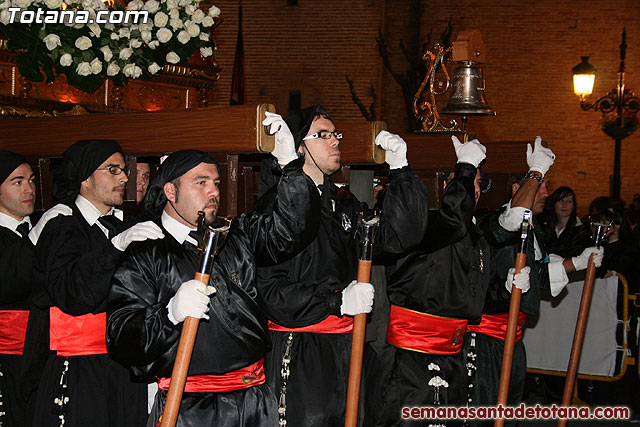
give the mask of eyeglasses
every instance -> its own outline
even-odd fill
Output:
[[[97,169],[98,170],[106,170],[113,175],[119,175],[124,172],[125,176],[129,176],[131,172],[129,168],[125,167],[121,167],[117,165],[109,165],[105,167]]]
[[[307,140],[317,138],[326,139],[330,139],[333,135],[337,140],[341,140],[343,138],[343,134],[336,131],[333,131],[323,130],[307,136],[303,138],[303,140]]]

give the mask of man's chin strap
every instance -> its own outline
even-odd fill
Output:
[[[178,216],[190,225],[197,228],[197,224],[194,224],[188,220],[183,216],[178,211],[173,204],[172,201],[168,200],[169,203]]]
[[[331,196],[331,181],[330,176],[323,171],[319,166],[312,155],[311,155],[310,151],[304,141],[302,143],[306,151],[306,154],[310,157],[314,164],[323,175],[323,184],[322,197],[323,203],[329,211],[332,211]]]

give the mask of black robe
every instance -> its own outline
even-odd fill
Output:
[[[27,311],[33,283],[36,279],[34,272],[33,246],[27,237],[21,237],[8,228],[0,226],[0,310],[12,310]],[[4,354],[0,350],[0,400],[3,404],[0,412],[6,413],[0,416],[0,425],[11,427],[22,427],[31,425],[27,410],[27,405],[21,391],[21,377],[20,368],[22,359],[22,355]]]
[[[218,375],[234,371],[259,361],[270,347],[266,316],[260,308],[260,295],[256,287],[256,266],[277,263],[292,256],[308,244],[317,232],[319,197],[312,181],[303,174],[300,160],[288,164],[277,188],[276,202],[268,208],[258,206],[249,214],[238,218],[213,266],[210,283],[217,291],[210,299],[210,319],[200,321],[188,375]],[[199,256],[197,249],[187,241],[181,245],[166,231],[164,239],[133,243],[115,272],[108,305],[107,341],[110,353],[129,364],[136,377],[152,380],[156,377],[170,378],[183,324],[174,325],[169,319],[167,305],[182,283],[194,278]],[[275,397],[267,384],[226,392],[184,393],[177,426],[277,426],[277,413]],[[148,422],[148,426],[155,426],[164,406],[166,391],[160,390]]]
[[[320,229],[315,240],[293,259],[279,265],[259,269],[258,287],[265,301],[265,309],[271,321],[288,328],[297,328],[316,324],[331,315],[341,317],[342,291],[356,277],[360,246],[356,234],[359,211],[368,214],[368,208],[345,188],[332,187],[323,191],[329,191],[333,202],[322,205]],[[312,427],[342,426],[344,422],[348,371],[351,343],[351,333],[324,333],[296,332],[292,334],[290,373],[286,387],[286,393],[282,393],[282,362],[290,332],[270,331],[274,349],[267,354],[265,368],[268,382],[277,395],[286,399],[286,425]],[[391,183],[384,202],[384,211],[374,245],[374,252],[396,254],[405,252],[417,244],[427,224],[428,206],[428,194],[423,182],[409,174],[409,167],[391,171]]]
[[[520,231],[508,232],[499,225],[499,216],[502,210],[481,218],[478,223],[480,228],[485,231],[492,249],[492,277],[482,313],[508,313],[511,294],[506,290],[505,285],[509,268],[514,267],[520,240]],[[471,404],[475,406],[496,406],[504,345],[504,340],[480,333],[468,331],[464,346],[464,355],[475,354],[475,367],[472,382]],[[529,234],[526,263],[531,268],[530,277],[530,290],[522,294],[520,307],[520,311],[529,316],[536,316],[539,311],[541,294],[551,295],[548,266],[548,256],[544,240],[544,231],[536,216],[533,217],[533,229]],[[522,400],[527,365],[525,348],[521,339],[515,343],[508,399],[508,405],[518,405]],[[535,261],[534,234],[542,253],[542,259]],[[475,421],[471,425],[492,425],[492,423]],[[514,425],[507,420],[506,425]]]
[[[473,223],[476,168],[468,164],[457,164],[454,177],[449,183],[443,196],[441,209],[430,213],[428,227],[419,248],[398,263],[397,270],[388,281],[387,292],[391,304],[399,307],[432,315],[466,320],[471,323],[479,323],[490,274],[490,249],[483,235]],[[387,347],[380,363],[366,375],[370,378],[377,378],[379,386],[370,386],[367,392],[367,409],[364,425],[389,426],[402,424],[401,408],[407,406],[458,406],[467,402],[467,372],[462,354],[446,355],[429,354],[396,347]],[[436,376],[449,383],[438,387],[429,384]]]
[[[131,381],[129,372],[108,354],[62,357],[48,352],[49,344],[49,307],[54,306],[69,315],[75,316],[104,313],[112,274],[122,253],[114,247],[97,224],[89,226],[73,199],[65,203],[72,208],[73,216],[60,215],[50,220],[42,231],[36,246],[37,269],[43,276],[43,288],[34,295],[34,303],[40,311],[32,310],[32,316],[40,322],[30,322],[27,334],[27,351],[34,352],[30,359],[37,360],[37,354],[44,354],[46,358],[36,397],[34,425],[45,427],[59,425],[61,412],[65,417],[65,427],[104,426],[142,426],[146,419],[146,384]],[[61,407],[53,401],[62,395],[70,399]],[[59,384],[66,381],[64,389]]]

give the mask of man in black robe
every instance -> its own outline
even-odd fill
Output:
[[[31,167],[26,158],[21,155],[7,151],[0,151],[0,404],[0,425],[7,427],[22,427],[31,425],[28,415],[26,401],[22,398],[21,387],[20,369],[29,314],[29,300],[34,279],[33,270],[33,246],[27,236],[31,226],[29,215],[33,214],[35,198],[35,177]]]
[[[258,288],[265,302],[265,309],[269,317],[273,349],[265,359],[267,381],[279,397],[280,422],[290,426],[321,427],[344,425],[348,373],[354,315],[371,311],[373,291],[371,284],[356,283],[359,245],[356,233],[360,214],[370,212],[347,188],[337,188],[329,176],[340,169],[340,134],[325,109],[317,105],[290,115],[285,119],[291,130],[298,150],[306,154],[304,172],[315,182],[322,197],[320,216],[320,229],[316,238],[297,256],[281,264],[259,269]],[[427,223],[428,194],[423,182],[410,175],[406,154],[406,144],[399,136],[383,131],[376,137],[376,143],[386,150],[386,160],[390,167],[391,182],[384,203],[384,210],[374,244],[374,252],[401,253],[416,245]],[[262,182],[268,189],[270,170],[263,163]],[[266,190],[265,201],[273,197],[274,189]]]
[[[165,239],[132,245],[114,275],[110,296],[107,339],[110,352],[129,364],[132,371],[138,378],[159,380],[159,389],[147,426],[155,427],[163,411],[184,319],[188,317],[201,318],[176,426],[230,426],[262,427],[277,425],[276,397],[265,382],[263,358],[270,345],[266,318],[260,307],[261,299],[256,287],[256,266],[276,263],[291,257],[309,243],[317,231],[319,198],[312,182],[302,172],[303,156],[296,156],[292,138],[281,137],[289,131],[281,118],[266,122],[277,135],[275,152],[283,167],[273,203],[266,205],[259,200],[251,212],[236,219],[214,264],[208,285],[193,279],[198,262],[199,252],[190,234],[196,226],[198,211],[205,211],[207,222],[214,220],[219,204],[219,167],[207,153],[191,150],[173,153],[163,163],[154,177],[143,203],[148,216],[155,219],[165,232]]]
[[[151,222],[138,224],[122,232],[121,211],[116,208],[123,203],[124,192],[129,173],[122,150],[115,140],[83,140],[75,143],[64,152],[62,164],[53,173],[53,197],[62,202],[53,209],[57,216],[46,213],[39,223],[37,232],[29,235],[36,243],[35,255],[37,272],[43,276],[43,287],[34,294],[34,305],[41,309],[37,322],[29,323],[28,336],[41,336],[40,348],[32,347],[35,354],[44,350],[46,359],[36,395],[34,424],[40,427],[57,426],[141,426],[146,418],[146,384],[131,382],[129,372],[106,353],[106,301],[113,271],[124,250],[132,241],[163,237],[161,230]]]
[[[467,399],[467,372],[462,352],[463,339],[467,323],[479,323],[490,274],[490,250],[485,238],[474,224],[474,211],[480,196],[482,175],[479,165],[485,158],[486,148],[476,140],[461,144],[456,137],[452,137],[458,161],[453,175],[446,185],[441,208],[429,214],[429,224],[418,249],[399,262],[396,271],[388,281],[387,291],[391,305],[386,341],[391,345],[378,369],[381,385],[368,392],[370,398],[365,425],[390,426],[403,424],[405,414],[403,408],[430,406],[461,406]],[[518,282],[527,280],[526,273],[518,277]]]
[[[492,250],[491,265],[492,275],[482,312],[482,322],[468,328],[464,351],[471,364],[473,373],[470,401],[474,406],[496,406],[510,299],[510,293],[505,290],[504,284],[513,268],[520,241],[520,229],[525,210],[529,210],[534,214],[527,247],[527,265],[530,269],[530,288],[522,294],[511,373],[508,401],[510,407],[521,403],[526,372],[526,354],[522,338],[526,317],[538,314],[541,294],[545,293],[556,297],[568,283],[568,272],[584,269],[592,252],[597,265],[602,261],[603,250],[594,248],[587,248],[578,256],[565,259],[559,256],[547,253],[544,243],[544,230],[535,216],[543,212],[547,195],[547,182],[544,177],[556,158],[550,149],[543,146],[539,136],[532,147],[528,144],[527,153],[528,173],[521,177],[512,189],[513,197],[502,210],[479,219],[478,226],[486,235]],[[473,425],[490,424],[474,421]]]

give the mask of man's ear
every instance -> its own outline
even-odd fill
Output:
[[[164,184],[163,189],[167,199],[173,203],[175,203],[176,197],[176,189],[175,185],[171,182],[168,182]]]
[[[519,189],[520,188],[520,184],[516,183],[513,183],[512,186],[512,197],[514,196]]]

